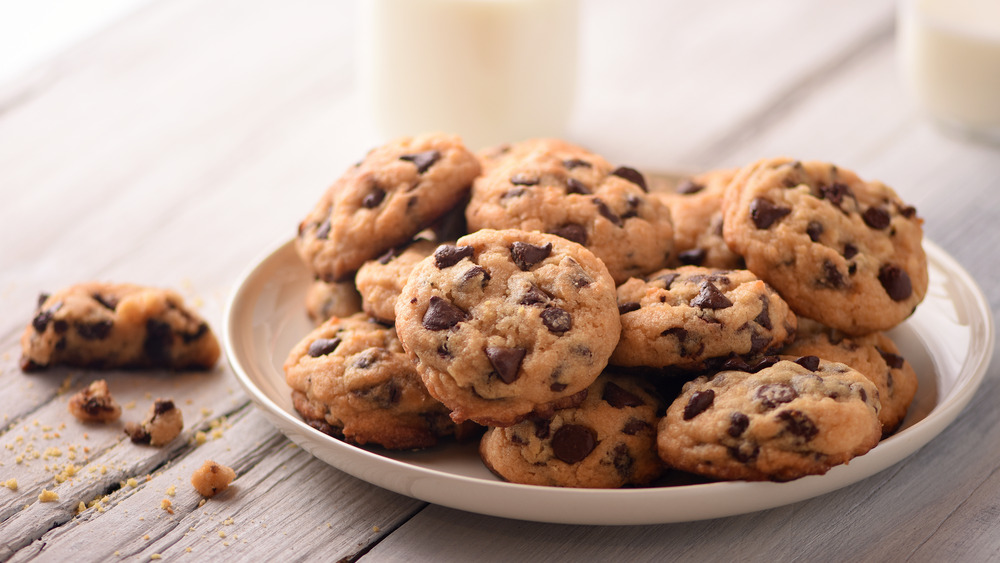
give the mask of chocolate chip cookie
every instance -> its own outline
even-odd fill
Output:
[[[475,181],[466,214],[469,229],[514,229],[552,233],[585,246],[604,262],[616,283],[622,283],[631,276],[640,276],[665,266],[673,251],[673,232],[668,209],[659,199],[647,193],[645,178],[636,170],[626,167],[613,167],[604,158],[563,141],[548,139],[534,139],[510,145],[496,156],[484,158],[484,173]]]
[[[413,449],[436,445],[441,437],[455,434],[457,427],[449,418],[447,409],[428,394],[414,368],[404,352],[393,328],[374,322],[361,313],[344,319],[332,318],[309,333],[290,353],[284,365],[286,381],[291,388],[294,407],[311,426],[331,435],[359,445],[376,444],[389,449]]]
[[[171,290],[102,282],[86,282],[71,286],[52,294],[41,294],[34,316],[21,336],[22,349],[21,366],[24,371],[42,370],[52,365],[61,364],[99,369],[136,368],[208,369],[215,364],[220,354],[219,345],[209,326],[201,316],[187,306],[180,295]]]
[[[900,355],[897,346],[886,334],[879,332],[863,336],[851,337],[808,319],[802,319],[796,341],[782,352],[791,355],[815,355],[825,360],[843,363],[850,366],[864,375],[877,386],[881,407],[879,416],[883,430],[883,437],[890,435],[901,425],[918,388],[917,376],[911,364]]]
[[[643,380],[626,376],[618,376],[605,372],[591,385],[585,401],[577,407],[557,410],[551,418],[530,418],[507,428],[489,428],[480,443],[480,455],[487,467],[504,480],[518,483],[549,486],[591,488],[616,488],[628,485],[645,485],[657,478],[663,471],[663,465],[656,452],[656,428],[662,402]]]
[[[726,187],[739,169],[712,170],[683,180],[673,192],[652,192],[668,206],[673,224],[675,252],[671,266],[691,265],[722,269],[745,269],[743,258],[730,249],[723,239],[723,223],[722,202]]]
[[[669,407],[659,425],[657,438],[659,455],[670,467],[718,479],[786,481],[813,474],[823,474],[833,467],[865,453],[877,444],[881,436],[881,425],[878,418],[880,407],[877,388],[862,374],[843,364],[823,361],[813,355],[794,359],[774,359],[743,368],[753,371],[723,371],[711,376],[701,376],[685,385],[681,394]]]
[[[433,253],[439,244],[426,239],[418,239],[404,247],[392,249],[377,259],[366,262],[358,271],[355,279],[358,291],[361,293],[363,310],[374,318],[392,324],[395,319],[394,307],[397,299],[414,265]]]
[[[785,302],[774,290],[748,270],[718,270],[693,266],[685,266],[675,269],[664,269],[642,279],[632,278],[617,288],[618,307],[621,314],[622,334],[610,362],[619,366],[676,367],[688,370],[700,370],[734,356],[750,358],[775,352],[794,339],[797,322],[796,316]]]
[[[443,245],[413,268],[396,305],[396,325],[400,338],[431,394],[451,409],[454,421],[472,420],[484,425],[509,426],[533,413],[544,417],[555,409],[579,404],[587,388],[603,370],[619,336],[620,328],[613,281],[604,264],[585,248],[558,236],[534,232],[484,229],[461,238],[453,245]]]
[[[889,329],[907,318],[923,298],[928,284],[926,257],[922,247],[922,222],[913,207],[903,203],[892,189],[877,181],[864,181],[850,171],[828,163],[796,161],[782,158],[763,160],[742,169],[731,182],[724,197],[724,238],[730,247],[745,258],[747,267],[775,288],[796,312],[849,334],[857,335]]]
[[[299,225],[296,248],[302,258],[320,278],[326,281],[343,281],[356,271],[362,264],[411,239],[422,229],[446,214],[467,195],[472,181],[479,173],[480,167],[475,155],[468,151],[458,137],[436,133],[398,139],[371,151],[361,162],[350,168],[327,190],[311,212]]]

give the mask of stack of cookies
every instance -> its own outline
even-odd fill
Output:
[[[299,225],[297,250],[316,278],[304,301],[317,327],[292,350],[284,366],[296,410],[313,427],[354,444],[406,449],[433,447],[443,439],[479,439],[483,463],[504,480],[539,485],[606,488],[655,484],[668,470],[698,474],[711,479],[788,480],[819,473],[865,453],[900,426],[916,391],[917,376],[884,332],[906,319],[923,297],[928,284],[920,218],[889,188],[827,163],[772,159],[695,176],[666,191],[651,191],[642,173],[560,140],[536,138],[472,154],[455,135],[429,134],[396,140],[374,150],[340,177]]]

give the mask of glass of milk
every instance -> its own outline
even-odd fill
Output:
[[[578,13],[576,0],[366,0],[361,3],[359,75],[363,95],[370,110],[377,133],[386,139],[430,131],[442,131],[460,135],[471,150],[532,137],[563,135],[571,113],[576,82]]]
[[[900,60],[904,78],[920,104],[936,121],[979,137],[1000,143],[1000,0],[899,0],[897,36]]]

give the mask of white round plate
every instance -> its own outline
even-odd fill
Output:
[[[919,375],[919,390],[901,430],[867,453],[820,476],[812,476],[785,483],[761,482],[720,482],[636,489],[596,490],[519,485],[500,481],[480,462],[475,444],[450,444],[419,452],[396,452],[352,446],[309,427],[294,411],[282,367],[289,350],[313,328],[305,313],[304,297],[312,277],[296,254],[293,243],[288,241],[266,255],[245,274],[229,300],[225,317],[224,338],[227,355],[238,378],[257,405],[280,431],[319,459],[362,480],[417,499],[475,513],[526,520],[573,524],[626,525],[689,521],[735,515],[775,507],[811,498],[862,480],[902,460],[938,435],[963,409],[982,380],[994,349],[993,324],[988,304],[970,275],[938,246],[926,241],[931,284],[926,297],[913,316],[889,333]]]

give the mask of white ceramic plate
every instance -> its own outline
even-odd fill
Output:
[[[785,483],[723,482],[635,489],[605,490],[574,489],[513,484],[500,481],[480,463],[475,445],[447,445],[427,451],[398,453],[352,446],[305,425],[294,410],[281,367],[289,351],[312,327],[304,311],[304,296],[312,277],[297,256],[291,241],[267,254],[247,272],[230,298],[225,317],[224,337],[227,356],[242,385],[277,428],[310,453],[333,466],[370,483],[418,499],[471,512],[517,519],[559,523],[615,525],[666,523],[729,516],[775,507],[818,496],[864,479],[904,459],[940,433],[963,409],[984,377],[994,347],[993,323],[987,302],[971,277],[938,246],[925,241],[930,271],[930,289],[914,315],[890,334],[919,375],[919,390],[901,430],[868,453],[821,476],[812,476]]]

